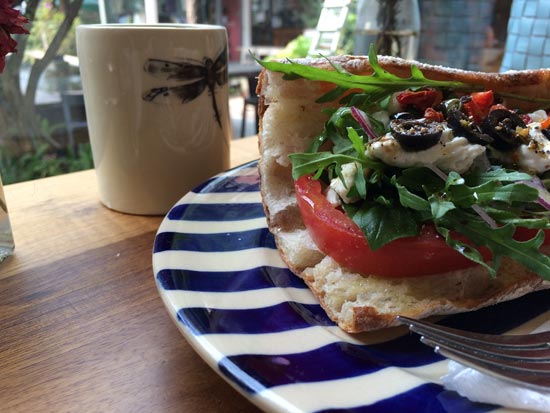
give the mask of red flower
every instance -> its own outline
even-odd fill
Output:
[[[0,73],[3,72],[5,65],[5,56],[9,53],[17,52],[16,45],[17,47],[17,42],[9,35],[13,34],[29,34],[29,30],[25,29],[24,24],[28,23],[28,19],[21,15],[19,11],[14,9],[12,4],[12,0],[0,0]]]

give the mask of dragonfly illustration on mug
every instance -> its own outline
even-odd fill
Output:
[[[167,80],[185,82],[171,86],[165,86],[153,88],[148,91],[142,96],[144,101],[155,102],[168,102],[175,98],[183,103],[190,102],[202,94],[206,88],[212,100],[212,105],[217,123],[222,128],[220,113],[215,94],[216,87],[226,84],[228,79],[227,72],[227,48],[225,48],[214,60],[205,56],[202,61],[187,59],[183,59],[180,61],[173,61],[151,58],[146,61],[144,65],[143,70],[153,76]]]

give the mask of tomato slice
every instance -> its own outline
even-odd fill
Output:
[[[492,91],[477,92],[471,93],[471,100],[463,104],[465,110],[475,123],[480,124],[487,116],[494,101],[494,96]]]
[[[298,204],[304,223],[313,240],[321,251],[330,256],[342,266],[358,273],[400,278],[437,274],[475,266],[476,264],[448,246],[443,237],[438,234],[433,225],[425,225],[418,236],[403,238],[393,241],[374,251],[369,248],[368,243],[361,230],[346,214],[329,203],[322,193],[321,183],[308,175],[304,175],[294,182]],[[537,231],[518,227],[518,239],[525,240],[533,236]],[[486,261],[492,257],[488,248],[483,247],[479,249]],[[550,242],[548,234],[545,240],[545,244]]]
[[[397,101],[403,106],[408,107],[412,107],[420,111],[425,111],[427,108],[435,106],[441,102],[443,96],[441,91],[432,89],[427,89],[423,90],[417,91],[412,91],[408,90],[401,93],[396,97]]]
[[[443,122],[445,118],[444,117],[443,113],[434,109],[430,107],[425,110],[424,114],[424,118],[428,121],[433,122]]]

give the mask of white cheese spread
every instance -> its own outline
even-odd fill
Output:
[[[436,166],[446,172],[455,171],[459,173],[464,173],[470,168],[476,158],[485,152],[485,146],[470,143],[465,137],[453,137],[453,131],[445,126],[439,143],[427,149],[419,151],[405,151],[396,139],[389,133],[379,139],[368,144],[368,154],[373,157],[378,158],[386,164],[402,168],[413,167],[417,167]]]
[[[332,179],[330,184],[330,188],[325,195],[331,204],[338,205],[338,199],[334,193],[335,193],[346,203],[353,203],[358,199],[349,198],[348,195],[349,191],[354,184],[355,176],[358,170],[357,164],[354,162],[350,162],[352,163],[343,164],[341,168],[342,176],[344,178],[344,182],[339,178]]]
[[[528,125],[529,129],[529,142],[526,144],[522,144],[514,150],[505,152],[498,151],[493,149],[491,155],[503,163],[511,165],[515,164],[519,170],[532,174],[541,174],[546,171],[550,170],[550,141],[544,135],[541,130],[540,123],[533,122]]]
[[[550,141],[541,133],[540,123],[533,123],[529,125],[529,135],[531,139],[528,144],[521,144],[517,150],[517,155],[518,165],[520,169],[530,173],[540,174],[550,169]]]

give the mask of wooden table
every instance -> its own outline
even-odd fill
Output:
[[[151,254],[154,237],[162,218],[126,215],[104,208],[98,200],[95,173],[91,170],[6,186],[5,190],[16,243],[16,252],[0,268],[0,411],[5,412],[239,412],[261,412],[205,364],[183,338],[171,320],[157,292],[151,264]],[[258,157],[256,137],[232,141],[232,167]]]

